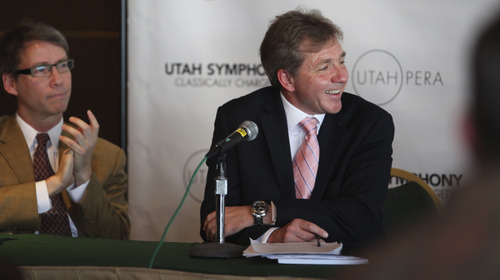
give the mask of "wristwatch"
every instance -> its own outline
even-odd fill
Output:
[[[251,211],[254,218],[255,223],[253,224],[258,225],[263,225],[263,217],[265,217],[269,208],[268,204],[266,202],[262,201],[255,201],[252,205],[251,207]]]

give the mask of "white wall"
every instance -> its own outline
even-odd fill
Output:
[[[132,226],[132,240],[159,240],[164,229],[181,200],[191,175],[209,147],[217,107],[230,99],[243,95],[268,84],[260,64],[258,49],[271,19],[276,15],[296,8],[304,2],[291,0],[181,0],[128,0],[128,123],[129,195]],[[497,1],[493,0],[430,0],[412,1],[390,0],[308,0],[303,7],[320,9],[324,15],[342,28],[345,34],[343,46],[347,53],[347,64],[351,77],[347,90],[378,104],[393,115],[396,127],[394,146],[394,166],[418,174],[431,185],[440,198],[446,200],[450,190],[464,182],[467,176],[466,171],[467,154],[460,139],[459,127],[467,104],[469,52],[477,31],[492,12],[498,11]],[[184,205],[168,233],[166,241],[199,241],[199,211],[207,168],[202,166]]]

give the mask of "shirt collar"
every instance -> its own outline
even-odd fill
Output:
[[[325,116],[325,114],[320,114],[310,115],[304,112],[297,108],[293,105],[286,99],[282,93],[280,93],[280,95],[284,108],[287,121],[287,126],[289,131],[293,129],[306,117],[315,117],[318,121],[318,126],[317,131],[318,133]]]
[[[29,148],[34,147],[36,135],[41,132],[36,130],[27,123],[20,117],[18,113],[16,113],[16,119],[22,131],[26,141]],[[53,127],[49,131],[45,131],[49,134],[50,142],[54,147],[58,147],[59,141],[59,136],[61,135],[62,131],[63,119],[61,118],[60,122]]]

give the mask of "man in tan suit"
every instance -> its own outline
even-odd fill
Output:
[[[17,112],[13,116],[0,116],[0,231],[19,232],[39,232],[41,228],[41,216],[52,208],[51,198],[61,193],[69,217],[68,221],[72,236],[128,239],[130,231],[130,223],[127,212],[128,204],[125,197],[127,186],[127,175],[125,171],[126,158],[123,150],[111,143],[98,137],[99,125],[91,110],[87,111],[89,123],[75,117],[69,117],[69,123],[63,123],[63,114],[67,107],[71,93],[71,73],[74,63],[68,56],[68,46],[65,38],[59,31],[48,25],[31,21],[24,21],[5,36],[0,51],[0,71],[5,91],[17,98]],[[47,152],[50,164],[55,174],[43,180],[35,181],[32,159],[38,142],[35,135],[46,132],[50,136]]]

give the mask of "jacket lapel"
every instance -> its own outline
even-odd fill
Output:
[[[19,145],[19,142],[25,143],[26,141],[22,132],[16,120],[15,115],[7,117],[7,118],[0,132],[0,157],[4,157],[5,161],[11,168],[17,177],[20,183],[34,182],[33,162],[32,162],[30,153],[27,145]],[[65,204],[68,208],[72,205],[65,189],[62,193]],[[58,149],[59,151],[59,159],[64,150],[68,147],[60,141]]]
[[[326,115],[319,133],[318,138],[320,145],[320,160],[316,179],[315,186],[311,195],[311,199],[320,199],[322,196],[328,184],[328,180],[333,177],[332,170],[337,170],[338,160],[341,151],[337,150],[339,140],[343,132],[343,126],[338,124],[342,114],[341,112],[334,115],[330,114]]]
[[[18,125],[14,115],[8,117],[5,122],[3,128],[0,133],[0,156],[4,157],[5,161],[12,169],[18,178],[20,183],[26,183],[34,180],[33,166],[27,145],[19,145],[19,142],[25,143],[26,141],[22,132]]]
[[[269,94],[269,98],[265,104],[264,107],[268,113],[260,117],[261,126],[270,154],[273,167],[275,171],[281,192],[284,198],[294,198],[295,196],[293,177],[293,173],[288,136],[288,129],[286,123],[286,118],[283,106],[280,98],[279,93],[274,92]]]

